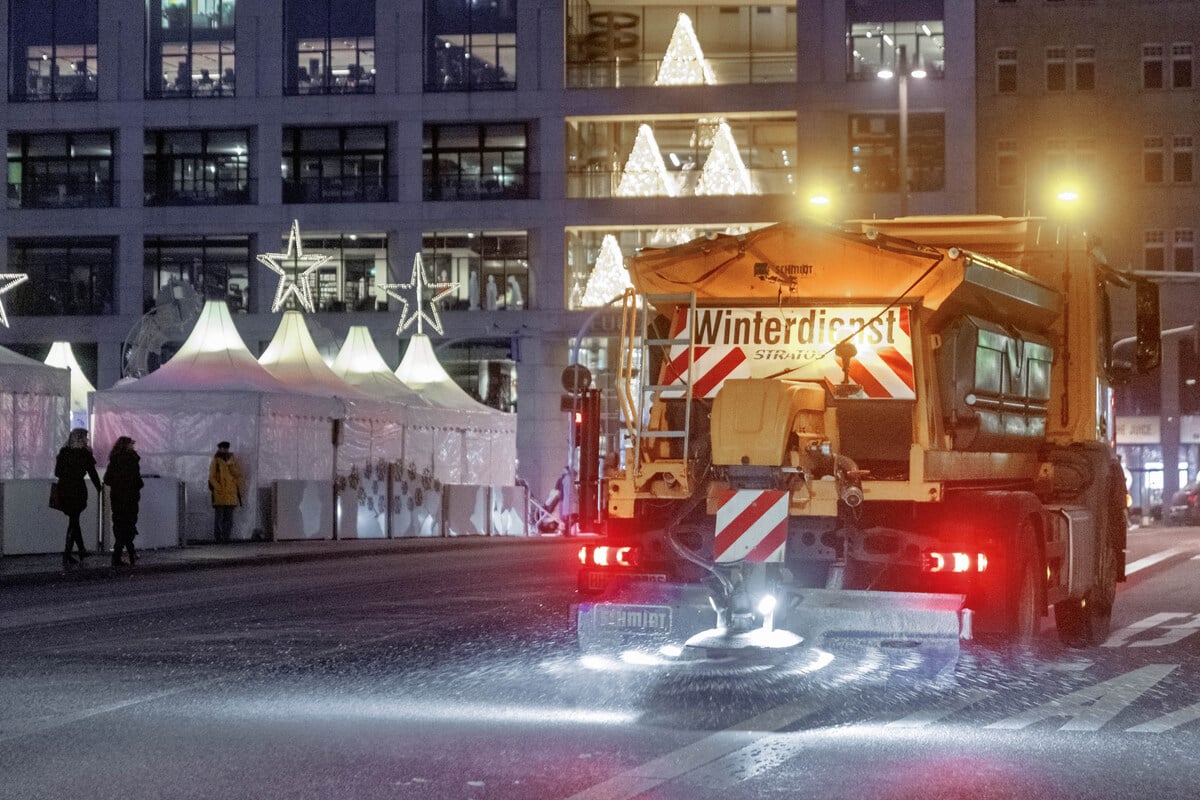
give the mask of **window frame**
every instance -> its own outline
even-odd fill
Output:
[[[27,290],[9,295],[8,313],[16,315],[45,317],[62,316],[116,316],[121,310],[117,307],[116,278],[118,259],[117,237],[98,236],[94,237],[15,237],[8,240],[8,266],[12,270],[29,274],[29,286]],[[87,291],[87,307],[80,311],[60,300],[58,307],[49,307],[61,293],[54,288],[67,286],[72,296],[77,292],[81,282]],[[72,253],[85,252],[108,253],[107,263],[88,260],[78,263],[72,262]],[[28,253],[46,251],[41,261],[29,262]],[[46,275],[48,265],[61,274],[49,280]],[[76,272],[82,269],[87,271],[86,280],[79,281]],[[30,310],[35,303],[44,304],[41,310]]]
[[[1165,184],[1166,172],[1165,143],[1162,136],[1156,137],[1144,137],[1143,142],[1143,152],[1142,183],[1157,185]],[[1152,168],[1157,175],[1157,179],[1152,179],[1151,174]]]
[[[1096,48],[1091,45],[1077,45],[1074,49],[1073,72],[1074,91],[1089,92],[1094,91],[1096,87]]]
[[[281,176],[284,204],[388,202],[392,193],[391,158],[391,130],[388,125],[371,124],[338,126],[318,125],[288,125],[282,129]],[[358,147],[354,141],[368,132],[376,133],[383,144],[376,147]],[[306,139],[319,139],[323,134],[336,136],[337,144],[333,147],[313,147],[305,143]],[[357,174],[346,167],[352,164],[358,164]],[[378,171],[368,169],[367,164],[378,164]],[[336,164],[337,174],[326,174]]]
[[[74,38],[70,33],[60,34],[59,18],[69,16],[74,23],[85,19],[77,7],[63,8],[64,0],[39,0],[44,8],[48,6],[49,24],[49,41],[29,41],[22,38],[35,39],[34,32],[26,31],[16,24],[16,0],[9,2],[7,22],[9,57],[8,99],[10,103],[76,101],[94,101],[98,99],[98,84],[99,2],[95,2],[85,23],[91,27],[85,34],[93,37],[91,41],[59,41],[60,38]],[[38,91],[30,93],[31,84],[37,85]],[[42,69],[44,64],[47,70],[44,76]],[[69,66],[70,74],[64,72]]]
[[[1068,89],[1067,74],[1067,48],[1063,46],[1050,46],[1045,49],[1044,78],[1044,85],[1047,92],[1064,92]]]
[[[1018,50],[1014,47],[1003,47],[996,50],[996,77],[995,88],[997,94],[1016,94],[1018,90]]]
[[[115,168],[116,134],[113,130],[40,132],[10,130],[8,134],[8,209],[55,209],[110,208],[116,205],[116,176]],[[77,142],[81,137],[106,137],[108,156],[74,155]],[[47,148],[60,143],[62,155],[31,155],[29,151]],[[89,191],[67,193],[66,188],[78,183]],[[105,167],[108,176],[102,178],[95,172],[95,167]],[[20,182],[12,183],[14,168],[20,169]],[[14,138],[17,143],[18,156],[14,158],[12,154]],[[55,191],[53,195],[47,193],[50,183]]]
[[[1171,89],[1176,90],[1193,89],[1194,83],[1193,46],[1191,42],[1176,42],[1171,44]]]
[[[210,6],[208,11],[201,11],[197,0],[148,0],[145,45],[145,79],[144,94],[147,99],[212,99],[236,96],[237,55],[236,50],[236,0],[204,0]],[[175,75],[173,81],[167,69],[168,48],[175,62]],[[215,59],[215,65],[208,68],[196,66],[198,58]],[[205,27],[197,24],[206,21]]]
[[[531,199],[535,197],[530,180],[531,124],[525,120],[483,123],[432,123],[424,125],[423,144],[423,199],[429,201],[511,199]],[[463,137],[472,130],[475,134],[475,144],[449,145],[443,146],[442,141],[448,136]],[[519,130],[520,146],[514,146],[493,142],[489,135],[497,138],[514,135],[506,129]],[[488,163],[500,165],[500,173],[484,174]],[[519,168],[508,168],[507,164],[515,162],[518,153],[520,160]],[[478,165],[478,171],[472,180],[472,167]],[[456,164],[459,169],[449,170],[451,164]]]
[[[200,128],[196,129],[145,129],[143,141],[143,192],[145,206],[232,205],[251,204],[251,152],[252,130],[248,128]],[[210,143],[215,135],[242,135],[241,151],[231,154],[210,151]],[[171,135],[199,137],[199,148],[193,152],[167,149]],[[177,174],[177,166],[185,169],[190,162],[192,168],[190,176]],[[151,139],[153,137],[153,153],[149,151]],[[231,180],[229,174],[230,167],[234,173]]]
[[[1142,72],[1141,87],[1143,91],[1153,91],[1166,89],[1165,62],[1165,50],[1162,44],[1147,43],[1142,45],[1141,68]],[[1151,77],[1156,75],[1156,80],[1151,81]]]
[[[1190,135],[1177,135],[1172,137],[1171,168],[1171,182],[1176,185],[1193,183],[1195,178],[1195,153],[1194,138]]]

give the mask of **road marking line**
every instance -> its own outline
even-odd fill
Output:
[[[1143,724],[1128,729],[1127,732],[1163,733],[1196,720],[1200,718],[1200,702],[1186,707]]]
[[[770,710],[631,769],[571,796],[565,800],[627,800],[749,746],[760,740],[809,716],[821,709],[825,705],[787,704]]]
[[[1147,568],[1186,551],[1181,548],[1170,548],[1170,549],[1139,559],[1127,565],[1125,571],[1127,576]]]
[[[954,714],[961,710],[996,694],[995,690],[983,689],[969,692],[963,697],[952,697],[947,700],[933,705],[886,724],[884,728],[918,728],[927,726]]]
[[[987,730],[1021,730],[1034,724],[1066,717],[1068,721],[1060,727],[1060,731],[1097,731],[1131,705],[1178,666],[1173,664],[1152,664],[1103,682],[1054,699],[1029,709],[1022,713],[985,726]]]

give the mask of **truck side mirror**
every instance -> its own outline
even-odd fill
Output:
[[[1149,280],[1136,280],[1135,287],[1136,326],[1136,344],[1134,368],[1138,374],[1148,373],[1159,366],[1161,362],[1161,344],[1159,298],[1159,286]]]

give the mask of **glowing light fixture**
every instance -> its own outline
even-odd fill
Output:
[[[298,220],[294,220],[289,235],[286,253],[267,253],[258,255],[257,260],[280,276],[272,306],[272,312],[279,312],[291,297],[305,310],[311,313],[315,310],[310,280],[310,276],[329,260],[329,256],[316,254],[308,255],[303,254]]]

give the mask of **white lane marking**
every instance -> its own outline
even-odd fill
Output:
[[[1144,557],[1126,565],[1125,572],[1127,576],[1147,568],[1175,556],[1185,552],[1183,548],[1172,548]]]
[[[768,735],[791,725],[823,708],[823,704],[789,704],[775,708],[624,772],[571,796],[565,800],[627,800],[726,756],[751,746]]]
[[[1148,630],[1161,626],[1165,626],[1166,622],[1173,619],[1190,616],[1190,612],[1159,612],[1129,625],[1111,634],[1102,646],[1108,648],[1114,648],[1123,646],[1136,636]]]
[[[1159,627],[1169,631],[1156,639],[1131,642],[1130,647],[1143,647],[1166,646],[1177,643],[1186,637],[1200,630],[1200,614],[1196,614],[1189,620],[1173,624],[1164,624]]]
[[[974,691],[960,697],[954,697],[918,711],[899,719],[886,724],[884,728],[917,728],[924,727],[941,720],[961,710],[996,694],[995,690],[984,689]]]
[[[1058,730],[1067,731],[1096,731],[1133,703],[1143,694],[1175,669],[1177,665],[1151,664],[1101,683],[1052,700],[1018,715],[987,725],[984,729],[1019,730],[1042,721],[1065,717],[1070,719]]]
[[[1196,703],[1137,726],[1127,729],[1128,732],[1162,733],[1200,719],[1200,703]]]

